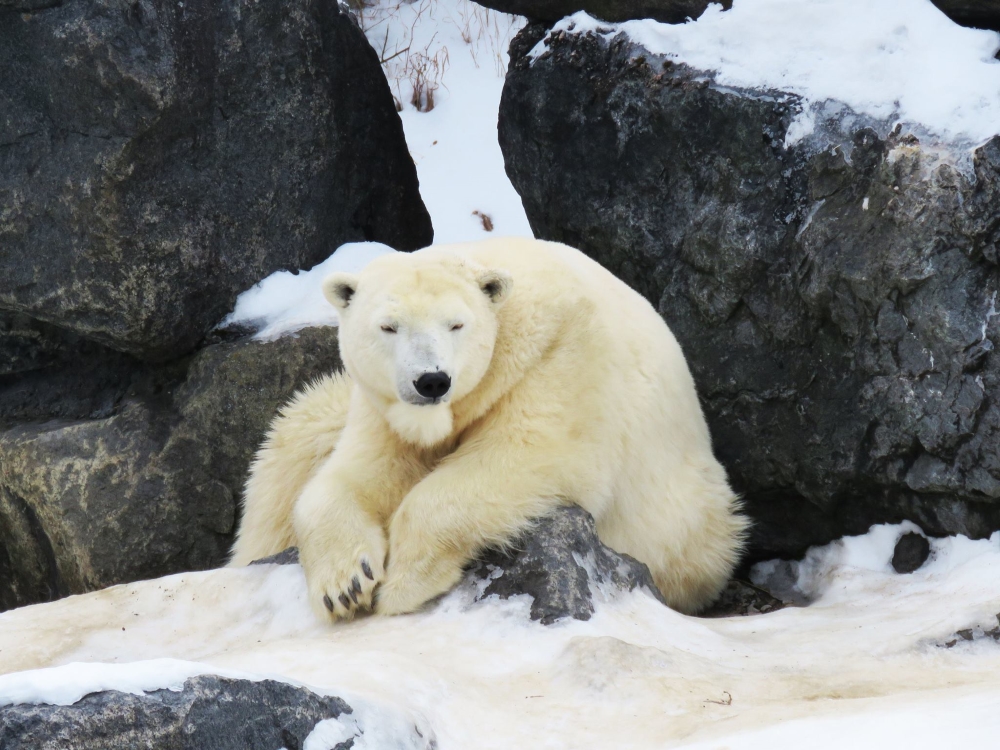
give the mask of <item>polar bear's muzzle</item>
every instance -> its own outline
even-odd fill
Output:
[[[448,401],[452,393],[454,345],[449,336],[435,331],[409,330],[395,336],[396,379],[398,398],[409,405],[428,406]]]
[[[433,372],[426,372],[413,382],[414,388],[419,396],[426,400],[420,403],[427,404],[435,404],[440,402],[448,393],[451,387],[451,378],[447,373],[437,371]]]

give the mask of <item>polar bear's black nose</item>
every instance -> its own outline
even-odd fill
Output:
[[[442,397],[449,391],[451,382],[450,378],[445,372],[430,372],[422,375],[414,383],[415,388],[419,395],[426,398],[436,399]]]

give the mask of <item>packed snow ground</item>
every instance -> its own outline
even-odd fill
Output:
[[[664,55],[703,71],[716,71],[715,84],[737,88],[795,93],[804,99],[804,110],[789,131],[788,142],[794,143],[813,133],[818,117],[831,115],[830,102],[839,102],[880,122],[900,122],[905,128],[961,144],[976,145],[997,134],[1000,123],[1000,61],[993,58],[1000,46],[1000,34],[958,26],[927,0],[734,0],[731,11],[712,4],[697,21],[675,26],[642,19],[615,25],[599,22],[582,11],[558,23],[552,32],[599,33],[609,39],[621,33],[654,54]],[[545,39],[532,52],[536,57],[545,50]]]
[[[472,586],[466,583],[425,613],[393,618],[371,617],[336,626],[316,622],[308,605],[301,567],[267,565],[184,574],[127,585],[0,614],[0,705],[16,701],[66,703],[89,691],[117,687],[128,690],[177,687],[184,677],[203,671],[281,679],[339,696],[362,708],[357,722],[398,727],[379,747],[418,747],[416,734],[405,729],[416,724],[444,750],[478,747],[775,748],[993,747],[1000,725],[1000,645],[987,636],[946,648],[958,630],[995,628],[1000,607],[1000,533],[980,542],[959,538],[932,541],[931,561],[912,575],[897,575],[888,567],[895,541],[910,526],[880,526],[867,534],[813,550],[800,568],[799,586],[817,597],[812,605],[763,615],[710,620],[683,616],[663,607],[648,594],[595,594],[596,612],[590,622],[566,621],[547,627],[528,620],[528,598],[474,602]],[[316,733],[309,750],[333,747]],[[347,725],[327,728],[333,738],[350,731]]]
[[[521,202],[507,177],[497,135],[498,109],[508,61],[507,49],[510,41],[524,23],[524,19],[483,8],[468,0],[379,0],[360,11],[361,25],[380,58],[398,103],[409,150],[417,168],[421,195],[431,215],[437,244],[466,241],[492,236],[532,236]],[[415,86],[424,92],[414,98]]]

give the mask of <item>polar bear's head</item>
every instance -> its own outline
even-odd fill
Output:
[[[471,393],[487,373],[499,329],[497,314],[512,286],[511,276],[503,270],[485,268],[459,256],[436,250],[412,254],[399,253],[376,258],[358,274],[334,273],[323,282],[324,296],[338,309],[340,317],[340,351],[347,372],[385,415],[393,429],[406,441],[430,447],[451,436],[453,425],[451,405]]]

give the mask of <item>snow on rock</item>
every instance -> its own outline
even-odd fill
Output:
[[[608,39],[623,33],[646,50],[703,71],[713,71],[715,85],[768,92],[788,92],[802,97],[802,110],[788,132],[786,146],[812,135],[819,119],[844,117],[844,132],[866,125],[857,114],[890,125],[898,122],[908,129],[972,148],[996,134],[1000,120],[1000,62],[993,57],[1000,48],[1000,34],[968,28],[953,23],[928,0],[896,0],[887,3],[864,0],[737,0],[728,12],[715,3],[696,21],[674,26],[645,19],[609,25],[580,12],[557,23],[549,33],[597,33]],[[544,39],[531,53],[536,58],[547,50]]]
[[[529,620],[530,597],[476,601],[477,587],[464,584],[422,614],[388,618],[369,617],[332,627],[315,621],[305,602],[305,583],[299,566],[260,565],[187,574],[122,586],[1,614],[0,624],[0,703],[12,700],[12,686],[33,678],[15,671],[55,668],[71,683],[91,684],[80,662],[92,662],[106,688],[107,663],[171,659],[195,662],[214,672],[232,670],[308,686],[315,692],[340,696],[350,704],[388,707],[434,734],[441,749],[479,747],[776,748],[808,744],[820,747],[986,747],[1000,729],[1000,646],[988,637],[943,647],[959,629],[994,627],[1000,606],[1000,534],[978,543],[960,537],[933,541],[932,560],[910,575],[895,575],[888,566],[896,540],[911,526],[877,526],[868,534],[811,550],[801,584],[814,594],[814,604],[764,615],[706,620],[684,616],[667,609],[642,589],[612,597],[597,597],[590,621],[567,619],[546,627]],[[57,700],[70,689],[45,678],[53,693],[35,692],[33,700]],[[345,737],[338,726],[314,729]],[[309,748],[330,747],[318,735]]]
[[[220,671],[195,662],[163,658],[122,664],[90,663],[72,663],[61,666],[0,675],[0,706],[27,703],[43,703],[62,706],[73,705],[88,694],[111,690],[136,695],[159,689],[180,691],[187,679],[209,673],[237,678],[246,678],[251,676],[231,671]]]
[[[337,696],[326,696],[279,681],[260,679],[234,679],[210,675],[194,676],[175,688],[136,693],[112,690],[90,693],[71,705],[19,704],[3,709],[0,724],[0,746],[7,750],[37,750],[54,746],[65,747],[69,738],[71,750],[106,750],[109,737],[115,737],[119,747],[172,748],[184,747],[190,750],[274,750],[278,747],[312,750],[342,750],[346,747],[427,750],[434,747],[434,735],[411,716],[363,703],[358,711]]]
[[[58,746],[81,750],[103,750],[112,736],[119,746],[155,748],[178,747],[220,750],[272,750],[280,743],[287,745],[308,733],[317,722],[350,709],[335,699],[325,706],[317,704],[323,699],[280,682],[230,680],[208,675],[192,678],[176,688],[134,693],[111,690],[89,694],[71,705],[19,704],[4,709],[0,730],[0,745],[6,750],[33,750]]]
[[[357,273],[373,259],[396,251],[385,245],[373,241],[343,244],[326,260],[307,271],[277,271],[238,296],[234,310],[220,324],[219,328],[243,327],[256,329],[256,339],[269,340],[312,326],[336,326],[339,321],[336,310],[325,298],[322,291],[322,281],[333,272]]]

